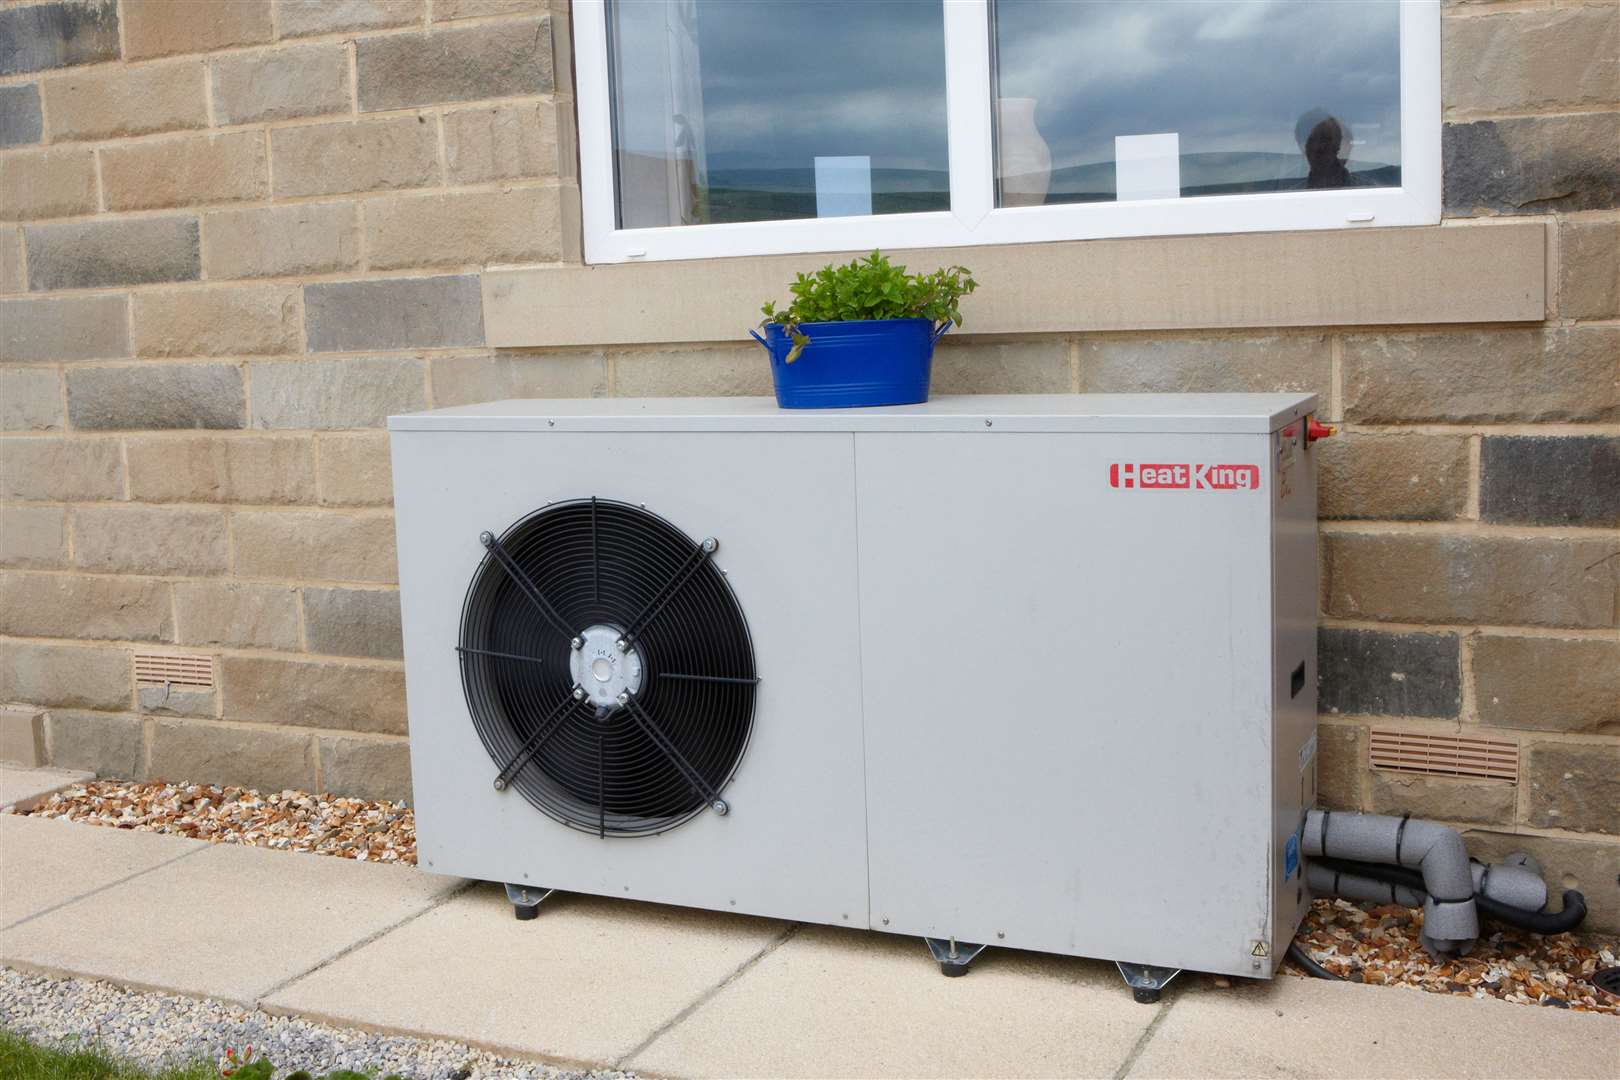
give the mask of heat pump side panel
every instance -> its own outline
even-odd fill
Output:
[[[1253,951],[1271,942],[1272,750],[1271,525],[1265,481],[1247,490],[1148,490],[1110,486],[1112,463],[1245,463],[1266,475],[1269,440],[1263,435],[975,434],[860,434],[856,442],[873,922],[887,930],[1086,956],[1253,975]]]
[[[1316,452],[1305,439],[1305,423],[1292,423],[1272,436],[1273,473],[1269,487],[1273,519],[1274,682],[1273,829],[1273,907],[1276,914],[1267,971],[1275,970],[1312,900],[1304,885],[1303,857],[1299,850],[1304,813],[1316,803],[1316,727],[1318,687],[1317,620],[1319,599],[1317,543]]]
[[[395,430],[392,436],[408,701],[420,863],[435,872],[603,895],[843,925],[867,926],[864,777],[856,606],[852,439],[850,433],[504,432]],[[594,496],[644,504],[695,538],[718,537],[716,564],[724,570],[748,622],[760,676],[753,734],[726,796],[732,811],[724,818],[708,811],[660,836],[604,839],[563,826],[534,809],[516,790],[494,791],[495,766],[477,737],[464,701],[456,649],[464,594],[484,552],[477,538],[481,530],[501,531],[546,503]]]

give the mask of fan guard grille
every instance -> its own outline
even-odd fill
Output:
[[[459,650],[463,687],[475,728],[497,769],[496,787],[514,789],[544,814],[566,825],[602,836],[634,836],[668,831],[710,806],[724,814],[727,805],[717,797],[739,765],[751,731],[757,679],[748,628],[733,592],[709,556],[714,542],[697,543],[670,522],[635,505],[595,498],[552,504],[518,521],[497,539],[484,534],[487,553],[470,583],[462,614]],[[642,671],[631,700],[600,707],[576,691],[574,644],[588,627],[609,626],[627,638]]]

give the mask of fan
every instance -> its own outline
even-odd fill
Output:
[[[751,732],[757,680],[749,631],[733,592],[713,561],[717,540],[694,541],[673,524],[643,508],[611,500],[592,498],[548,505],[520,520],[499,536],[480,534],[486,553],[465,595],[458,648],[464,693],[477,733],[496,766],[495,788],[520,792],[536,808],[562,824],[604,837],[646,835],[667,831],[708,808],[722,815],[730,810],[721,793],[737,768]]]

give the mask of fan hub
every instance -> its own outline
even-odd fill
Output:
[[[640,658],[634,647],[620,653],[616,643],[622,636],[622,631],[612,626],[598,623],[579,632],[580,648],[572,649],[570,655],[570,669],[575,684],[583,689],[591,702],[601,708],[617,708],[619,695],[624,692],[635,693],[641,689],[643,672]]]

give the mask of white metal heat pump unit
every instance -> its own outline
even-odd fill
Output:
[[[784,413],[767,399],[513,400],[390,418],[419,861],[436,872],[505,882],[521,917],[552,888],[922,936],[953,975],[986,944],[1116,960],[1147,996],[1177,968],[1270,977],[1307,907],[1297,833],[1314,797],[1316,552],[1310,394],[959,397],[899,408]]]

